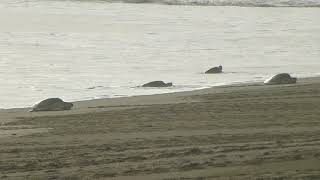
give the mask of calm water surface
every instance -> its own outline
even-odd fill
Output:
[[[50,97],[60,97],[69,101],[100,98],[139,95],[191,90],[231,83],[243,82],[260,81],[276,73],[287,72],[299,77],[320,75],[320,8],[278,8],[197,6],[173,6],[154,4],[136,4],[62,1],[14,1],[0,0],[0,7],[0,108],[23,107],[32,105],[40,100]],[[172,82],[177,86],[170,88],[159,89],[151,88],[137,88],[136,86],[155,80],[160,80]],[[209,68],[220,64],[224,66],[225,74],[213,75],[206,75],[202,73]]]

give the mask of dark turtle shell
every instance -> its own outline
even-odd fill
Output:
[[[64,102],[62,99],[58,98],[48,98],[50,99],[46,99],[35,105],[31,111],[33,112],[38,111],[55,111],[70,110],[73,106],[73,104],[72,103]]]
[[[220,67],[214,67],[210,69],[205,72],[207,74],[211,74],[222,73],[222,66],[218,66]]]
[[[292,84],[297,82],[297,78],[291,77],[291,75],[287,73],[282,73],[278,74],[266,80],[264,83],[269,85],[278,84]]]
[[[144,87],[169,87],[173,85],[172,83],[166,83],[162,81],[154,81],[147,83],[141,86]]]

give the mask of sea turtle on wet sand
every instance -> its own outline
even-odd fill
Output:
[[[221,65],[217,67],[214,67],[206,71],[205,74],[213,74],[222,73],[222,66]]]
[[[73,104],[68,102],[65,102],[59,98],[48,98],[50,99],[46,99],[35,105],[31,111],[31,112],[44,111],[59,111],[70,110],[73,106]]]
[[[147,83],[141,86],[144,87],[170,87],[174,85],[171,83],[166,83],[162,81],[154,81]]]
[[[291,75],[287,73],[282,73],[275,75],[268,79],[264,81],[264,84],[269,85],[286,84],[293,84],[297,82],[297,78],[293,77],[291,77]]]

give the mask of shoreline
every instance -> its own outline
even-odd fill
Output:
[[[196,88],[191,90],[186,90],[171,92],[166,92],[154,94],[144,94],[140,95],[124,96],[119,96],[104,98],[95,98],[79,100],[71,101],[67,101],[65,102],[75,103],[79,102],[96,101],[108,99],[130,98],[135,97],[146,96],[150,96],[166,94],[184,93],[188,92],[199,91],[207,89],[223,87],[223,88],[237,86],[243,86],[259,84],[262,85],[263,83],[263,81],[246,81],[244,82],[236,82],[228,84],[219,85],[215,86],[205,87]],[[19,107],[5,108],[0,108],[0,112],[5,111],[16,110],[20,109],[19,110],[29,109],[33,107],[31,106],[27,106],[23,107]],[[302,79],[316,78],[320,77],[320,75],[314,75],[314,76],[299,78],[299,80]],[[34,103],[34,104],[35,105],[37,102]]]
[[[77,104],[79,103],[81,104],[86,102],[95,101],[101,101],[113,99],[131,98],[135,98],[147,96],[152,96],[167,95],[179,93],[188,94],[191,92],[195,92],[196,93],[198,91],[208,90],[214,88],[219,88],[238,87],[245,86],[260,85],[264,85],[262,80],[260,81],[252,81],[240,82],[236,82],[228,84],[214,86],[198,88],[192,90],[178,91],[172,92],[168,92],[153,94],[134,95],[130,96],[123,96],[106,98],[88,99],[72,101],[66,101],[68,102]],[[0,113],[5,111],[18,110],[24,110],[28,109],[28,110],[32,108],[32,106],[28,107],[22,107],[4,108],[0,108]],[[298,84],[301,79],[303,83],[304,82],[311,80],[310,79],[320,78],[320,75],[312,75],[314,76],[310,76],[299,78],[298,79]]]
[[[165,93],[145,95],[129,96],[124,97],[104,98],[93,99],[76,101],[69,101],[74,104],[73,108],[71,110],[63,111],[56,111],[34,112],[29,112],[32,107],[11,108],[5,109],[0,109],[0,124],[6,122],[12,121],[18,117],[24,116],[26,117],[41,116],[50,115],[48,116],[63,115],[67,115],[80,113],[84,113],[97,112],[107,110],[112,110],[118,107],[124,106],[145,105],[161,104],[174,103],[178,103],[185,102],[178,98],[186,96],[200,95],[206,93],[215,93],[229,89],[238,88],[243,88],[251,86],[265,86],[262,81],[255,82],[242,82],[225,85],[211,87],[186,91],[182,91]],[[320,76],[313,76],[309,77],[299,78],[297,84],[304,83],[311,83],[320,79]],[[153,102],[154,98],[158,100],[157,102]],[[173,100],[169,100],[172,96]],[[127,104],[129,100],[130,104]],[[3,120],[8,119],[10,120]]]
[[[219,87],[239,86],[245,85],[256,84],[263,84],[263,81],[246,81],[242,82],[224,83],[220,85],[218,85],[208,86],[196,88],[188,90],[181,90],[170,92],[166,92],[151,94],[132,95],[124,96],[102,97],[104,98],[92,98],[79,100],[69,101],[65,101],[68,102],[75,103],[79,102],[83,102],[99,100],[108,99],[128,98],[134,97],[147,96],[159,95],[166,94],[180,93],[196,91],[207,89],[209,89]],[[2,111],[6,111],[10,110],[19,109],[23,110],[24,109],[29,109],[33,107],[37,102],[33,102],[35,103],[31,106],[18,107],[4,108],[0,108],[0,112]],[[314,75],[316,76],[305,77],[300,79],[319,77],[320,77],[320,75],[318,76]],[[130,87],[133,88],[142,88],[139,86],[135,86],[137,87]],[[162,89],[160,88],[154,88],[157,89]],[[41,101],[40,99],[39,103]],[[56,97],[59,98],[61,97]]]

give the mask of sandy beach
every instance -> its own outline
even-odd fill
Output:
[[[29,113],[29,108],[0,110],[0,179],[127,179],[242,179],[320,179],[320,78],[304,79],[293,85],[267,86],[260,84],[250,84],[219,87],[194,91],[167,94],[75,102],[75,107],[70,111]]]

